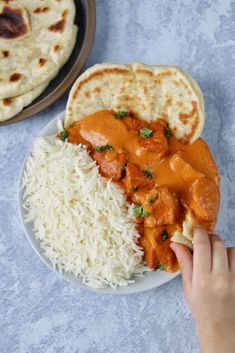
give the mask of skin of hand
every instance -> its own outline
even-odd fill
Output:
[[[216,235],[209,235],[204,228],[197,226],[194,230],[193,239],[194,249],[193,256],[189,249],[180,244],[172,243],[171,246],[177,257],[182,274],[183,284],[185,295],[192,313],[195,319],[196,327],[201,348],[202,353],[235,353],[235,247],[231,248],[226,248],[220,237]]]

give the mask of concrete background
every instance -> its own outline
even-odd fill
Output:
[[[39,259],[28,243],[24,235],[18,218],[17,201],[17,185],[20,168],[26,153],[37,133],[58,113],[65,109],[67,94],[48,109],[29,120],[10,126],[0,128],[0,353],[7,353],[128,353],[199,353],[193,320],[184,299],[180,277],[160,288],[136,295],[118,297],[99,295],[82,290],[57,278]],[[206,126],[203,134],[214,155],[220,169],[222,198],[220,215],[217,230],[225,240],[227,245],[234,245],[235,203],[235,117],[235,2],[224,0],[211,1],[201,0],[192,1],[156,0],[97,0],[97,31],[94,46],[86,67],[99,62],[115,62],[122,63],[141,61],[150,64],[171,64],[181,66],[195,78],[201,87],[204,94],[206,110]]]

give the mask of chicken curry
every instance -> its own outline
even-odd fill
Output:
[[[127,112],[121,111],[116,113],[108,110],[103,110],[86,117],[75,123],[68,129],[60,133],[60,138],[74,144],[83,144],[87,146],[91,156],[95,160],[99,167],[101,175],[112,180],[125,190],[128,202],[134,204],[133,208],[135,219],[140,235],[139,244],[144,249],[144,260],[151,269],[163,269],[170,272],[178,271],[178,266],[176,258],[170,247],[171,237],[175,231],[182,228],[182,223],[188,210],[192,212],[198,223],[202,224],[210,233],[213,229],[217,218],[219,203],[219,179],[216,165],[207,145],[201,138],[190,145],[184,145],[175,138],[164,120],[159,120],[148,123],[137,118]]]

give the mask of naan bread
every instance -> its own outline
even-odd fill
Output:
[[[14,97],[2,99],[0,99],[0,122],[5,121],[13,117],[17,114],[23,110],[23,108],[27,106],[32,103],[32,101],[36,99],[45,90],[49,83],[50,82],[45,82],[32,90],[24,94]]]
[[[172,242],[179,243],[185,245],[192,250],[193,248],[193,228],[196,226],[197,222],[196,218],[190,210],[188,210],[184,222],[183,220],[182,228],[181,230],[177,230],[173,235],[171,239]]]
[[[115,111],[122,110],[135,113],[137,117],[149,122],[159,119],[164,119],[168,122],[172,132],[177,139],[184,143],[193,143],[200,135],[204,125],[204,106],[203,97],[200,88],[194,80],[180,68],[171,66],[152,66],[135,63],[130,65],[102,64],[96,65],[89,69],[77,79],[71,90],[68,101],[66,111],[65,127],[71,126],[71,124],[85,116],[104,109],[111,109]]]
[[[41,1],[35,0],[1,0],[0,5],[0,98],[6,98],[18,96],[55,77],[62,65],[66,62],[70,55],[74,46],[78,28],[74,25],[75,7],[73,0],[45,0]]]

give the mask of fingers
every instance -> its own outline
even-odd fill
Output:
[[[211,245],[208,234],[205,229],[199,226],[194,227],[193,238],[194,249],[193,262],[193,276],[195,276],[195,278],[199,278],[203,274],[208,274],[211,270]]]
[[[235,273],[235,247],[229,247],[231,248],[227,248],[227,252],[228,262],[230,272]]]
[[[210,240],[211,240],[212,258],[212,271],[215,272],[227,272],[229,271],[228,262],[227,252],[224,243],[218,235],[211,235]]]
[[[193,262],[192,255],[189,249],[185,246],[181,244],[174,243],[170,243],[172,244],[170,245],[176,256],[180,267],[181,273],[182,271],[183,284],[186,292],[190,290],[191,286],[192,278]]]

